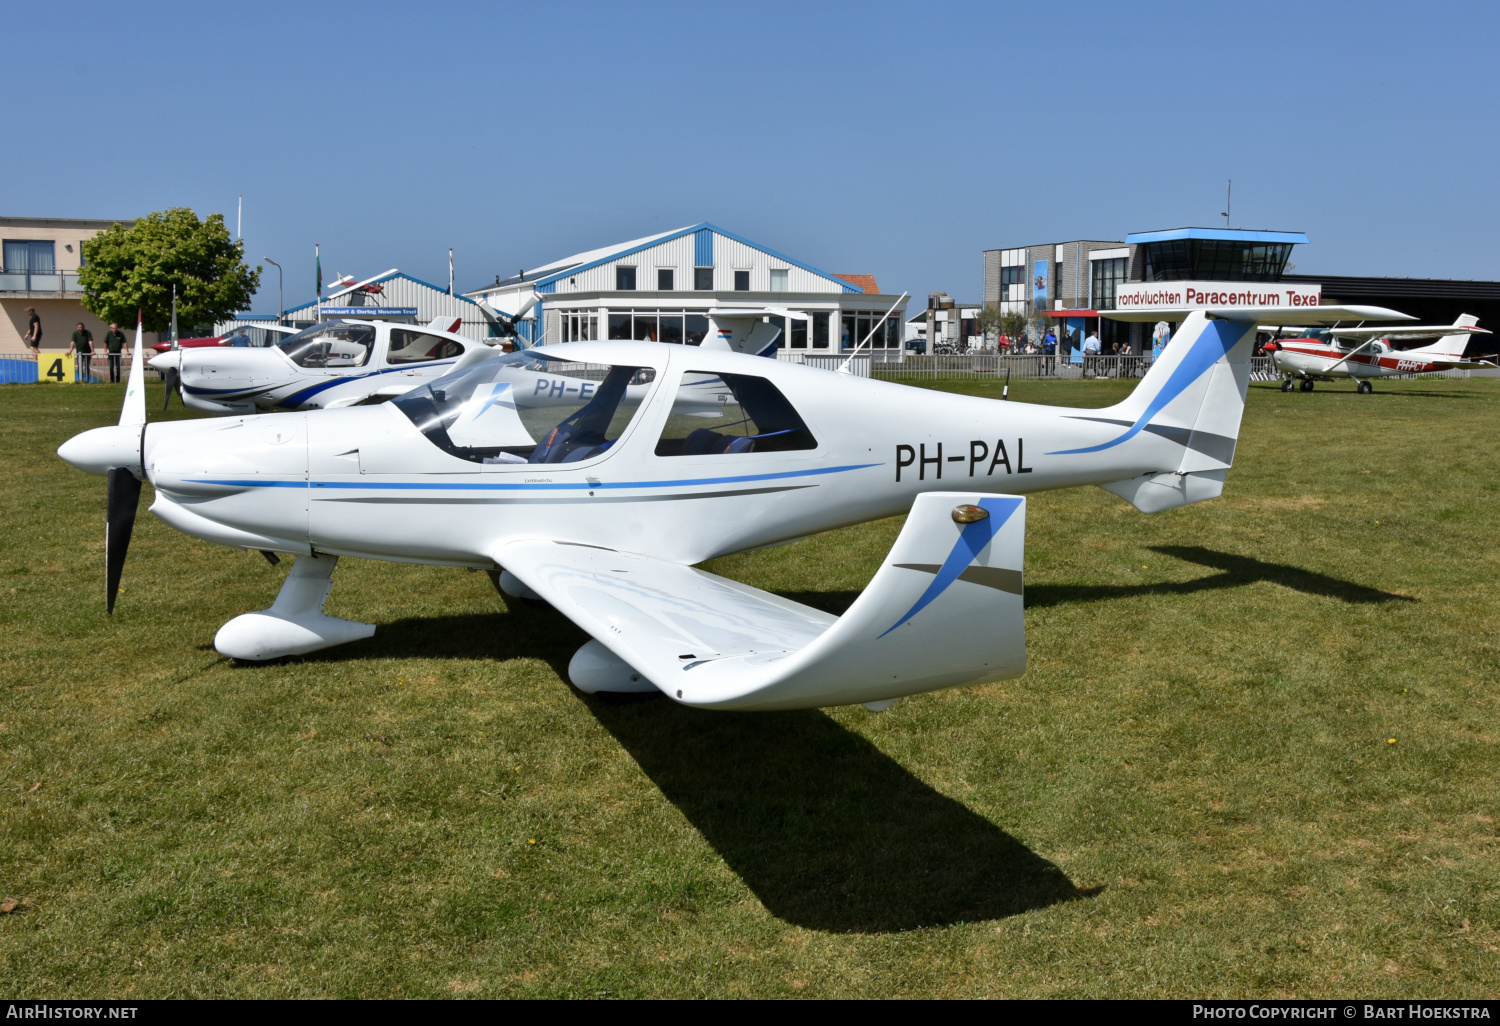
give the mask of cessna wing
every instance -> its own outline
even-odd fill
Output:
[[[569,676],[584,690],[659,690],[686,704],[707,708],[773,710],[862,703],[879,708],[902,696],[961,684],[1019,676],[1025,669],[1023,606],[1024,497],[932,491],[917,497],[900,536],[868,587],[841,618],[703,571],[646,556],[575,542],[539,540],[504,543],[493,554],[496,563],[594,637],[570,664]]]
[[[1180,319],[1196,311],[1202,311],[1211,319],[1250,321],[1267,327],[1288,326],[1328,325],[1344,321],[1384,320],[1389,321],[1409,321],[1417,318],[1387,308],[1359,305],[1326,305],[1313,307],[1211,307],[1153,308],[1100,311],[1101,316],[1113,320],[1151,322]]]

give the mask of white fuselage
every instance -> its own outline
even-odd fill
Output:
[[[240,414],[258,411],[330,409],[359,404],[378,394],[391,395],[448,373],[460,353],[483,343],[437,329],[379,321],[347,321],[352,325],[367,325],[373,332],[373,344],[367,349],[358,346],[344,352],[334,347],[299,365],[282,348],[212,347],[176,349],[153,357],[148,363],[159,372],[176,371],[180,379],[184,404],[197,411],[218,414]],[[456,352],[443,358],[414,359],[392,350],[392,330],[447,341]]]
[[[1377,341],[1350,355],[1355,347],[1341,348],[1313,339],[1289,339],[1278,341],[1272,355],[1274,364],[1279,372],[1301,378],[1381,378],[1416,373],[1430,373],[1446,369],[1448,365],[1429,356],[1395,350],[1383,341]]]
[[[1186,444],[1101,411],[1048,407],[938,393],[729,352],[652,343],[610,342],[547,347],[560,357],[655,369],[633,421],[609,451],[576,463],[482,465],[450,455],[427,438],[400,409],[387,405],[148,426],[141,446],[145,475],[158,491],[153,513],[187,533],[236,547],[487,567],[499,545],[535,537],[653,554],[667,561],[689,563],[906,511],[920,492],[957,488],[1015,494],[1178,471]],[[804,451],[658,457],[655,447],[684,376],[691,382],[722,372],[769,379],[803,417],[817,445]]]

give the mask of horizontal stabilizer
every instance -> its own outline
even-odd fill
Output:
[[[503,545],[492,555],[499,563],[659,690],[684,704],[708,708],[759,710],[807,708],[859,703],[882,703],[907,695],[975,682],[1019,676],[1025,669],[1023,606],[1024,498],[934,491],[919,496],[892,550],[870,584],[841,618],[700,570],[647,557],[576,543],[528,540]],[[984,511],[982,519],[958,522],[959,506],[969,519]]]

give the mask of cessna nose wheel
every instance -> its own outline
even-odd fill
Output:
[[[1295,387],[1294,380],[1289,377],[1282,380],[1281,391],[1286,392],[1290,392],[1294,390]]]

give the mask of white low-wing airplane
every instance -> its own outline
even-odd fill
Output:
[[[217,347],[173,349],[152,358],[150,364],[168,383],[168,399],[174,387],[179,390],[184,404],[194,411],[218,414],[240,414],[266,410],[300,410],[343,407],[395,395],[448,372],[458,357],[485,344],[456,334],[457,321],[440,317],[425,327],[373,319],[324,321],[266,348]]]
[[[492,350],[468,352],[452,371],[384,405],[146,425],[141,366],[135,357],[120,425],[85,431],[58,449],[72,466],[109,477],[105,590],[112,610],[143,480],[156,489],[152,512],[183,532],[229,547],[299,556],[272,607],[231,619],[214,639],[220,653],[260,661],[370,637],[376,627],[323,614],[337,559],[348,556],[486,569],[507,594],[544,599],[593,636],[570,664],[569,677],[584,691],[658,690],[684,705],[727,709],[787,709],[858,703],[880,709],[901,696],[1024,672],[1022,591],[1025,493],[1097,484],[1149,513],[1219,496],[1239,433],[1256,325],[1287,311],[1246,310],[1230,319],[1200,311],[1187,315],[1171,346],[1126,400],[1103,410],[1040,406],[939,393],[727,351],[645,342],[580,342],[503,355]],[[841,618],[694,568],[704,560],[899,513],[910,513],[898,540],[866,590]],[[516,403],[511,374],[522,360],[544,360],[552,376],[578,385],[570,403],[544,407]],[[1321,308],[1329,320],[1401,316],[1370,308]],[[693,381],[716,378],[725,399],[708,412]]]
[[[1272,354],[1275,367],[1283,374],[1282,391],[1293,391],[1299,378],[1301,391],[1313,391],[1315,380],[1355,379],[1358,393],[1367,394],[1374,391],[1370,379],[1414,373],[1428,373],[1452,369],[1493,369],[1495,364],[1466,360],[1463,355],[1473,333],[1489,334],[1489,330],[1477,328],[1478,318],[1468,314],[1460,316],[1453,325],[1384,327],[1337,327],[1326,333],[1328,340],[1319,337],[1286,339],[1269,342],[1263,348]],[[1425,347],[1401,350],[1393,347],[1392,342],[1437,339]]]

